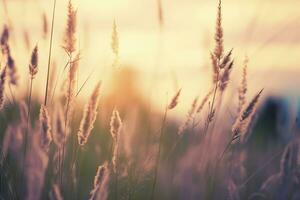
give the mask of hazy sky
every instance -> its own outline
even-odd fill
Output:
[[[160,34],[157,17],[157,0],[75,0],[74,4],[78,11],[78,44],[82,52],[82,61],[81,82],[92,70],[96,70],[91,80],[105,79],[113,59],[110,48],[110,42],[113,19],[117,22],[120,40],[120,59],[121,63],[133,66],[146,78],[156,70],[158,83],[162,85],[161,95],[174,90],[173,78],[176,77],[177,84],[188,90],[186,98],[205,93],[210,79],[209,52],[213,47],[213,39],[217,0],[162,0],[165,24]],[[290,77],[300,75],[299,63],[300,59],[300,50],[299,46],[300,38],[300,0],[223,0],[223,24],[225,35],[225,46],[227,50],[234,48],[234,55],[236,62],[235,74],[239,74],[244,57],[246,53],[250,59],[250,80],[257,84],[257,80],[272,88],[271,90],[293,86]],[[21,1],[13,0],[6,0],[9,17],[13,23],[15,34],[15,54],[18,54],[18,63],[20,67],[26,68],[30,52],[24,50],[23,39],[24,31],[29,30],[31,45],[38,43],[40,47],[42,66],[46,66],[46,57],[48,53],[48,41],[44,41],[41,37],[42,13],[46,13],[49,19],[51,15],[52,0],[26,0]],[[67,0],[58,0],[54,36],[54,58],[59,66],[64,65],[66,58],[61,48],[62,35],[66,19],[66,10]],[[1,0],[0,19],[0,26],[7,22]],[[45,73],[45,68],[41,67],[41,73]],[[37,80],[44,82],[44,76]],[[265,79],[265,74],[268,74],[268,80]]]

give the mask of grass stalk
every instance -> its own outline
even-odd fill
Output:
[[[59,81],[68,65],[69,65],[69,60],[65,65],[63,69],[59,74],[55,81],[54,87],[52,93],[50,102],[53,103],[53,101],[55,94],[56,89]]]
[[[119,187],[118,178],[118,161],[116,164],[116,170],[114,175],[115,179],[115,200],[118,200],[118,185]],[[118,160],[118,148],[119,150],[118,146],[120,146],[116,144],[117,146],[116,160]]]
[[[66,141],[64,141],[62,145],[62,157],[60,169],[60,183],[62,186],[63,176],[64,160],[65,155],[65,151]],[[67,101],[65,113],[65,129],[63,130],[67,131],[68,119],[69,121],[68,116],[68,115],[70,107],[70,98],[67,98]],[[71,70],[73,62],[72,59],[72,54],[70,54],[69,57],[69,66],[70,70]],[[68,93],[70,93],[71,87],[71,81],[73,81],[69,79],[69,82]],[[76,145],[76,142],[73,144]],[[73,148],[75,148],[74,145]],[[76,138],[75,139],[76,141]],[[76,153],[77,155],[77,152]]]
[[[156,158],[156,161],[154,171],[154,177],[151,192],[150,200],[153,200],[155,196],[155,190],[157,182],[158,170],[159,172],[160,159],[162,144],[163,135],[166,121],[167,117],[168,110],[168,106],[166,106],[163,119],[159,137],[159,141],[158,154]]]
[[[49,52],[48,60],[47,71],[47,77],[45,93],[44,101],[44,105],[47,106],[48,89],[50,74],[51,63],[52,49],[53,38],[54,28],[55,17],[56,5],[56,0],[54,0],[53,3],[52,21],[51,24],[51,33],[50,37]]]
[[[26,157],[28,149],[28,136],[30,124],[30,120],[31,106],[32,93],[33,81],[33,77],[30,77],[30,84],[29,88],[28,103],[27,101],[28,107],[27,120],[25,133],[24,144],[23,158],[21,178],[21,184],[23,184],[24,179],[25,165]]]

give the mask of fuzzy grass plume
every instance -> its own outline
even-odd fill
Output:
[[[158,19],[159,24],[160,28],[161,30],[164,24],[164,15],[163,11],[162,0],[157,0],[157,5]]]
[[[99,99],[99,95],[101,83],[98,83],[95,88],[85,108],[84,114],[80,124],[80,127],[78,133],[78,139],[79,145],[83,146],[86,143],[89,136],[94,126],[94,123],[96,119],[97,115],[97,111]]]
[[[41,143],[41,145],[44,150],[48,150],[50,144],[52,140],[51,127],[50,116],[49,116],[47,108],[43,105],[41,105],[40,112],[39,120],[40,124]]]
[[[114,172],[116,173],[117,169],[118,149],[119,140],[119,136],[122,126],[122,122],[119,113],[116,109],[114,109],[112,115],[110,123],[110,132],[114,142],[114,146],[112,160]]]
[[[5,97],[5,91],[6,75],[6,68],[5,66],[0,75],[0,110],[2,110],[4,105]]]
[[[244,61],[243,71],[242,78],[238,91],[239,102],[238,107],[238,112],[239,114],[242,108],[246,102],[247,86],[247,72],[249,59],[246,57]]]
[[[182,135],[189,125],[192,120],[197,108],[198,98],[197,96],[193,101],[191,105],[190,110],[188,112],[186,119],[183,124],[179,127],[177,135],[178,134],[180,136]]]
[[[15,61],[12,56],[11,51],[9,44],[9,36],[10,36],[8,27],[6,26],[5,25],[3,31],[1,35],[0,42],[2,53],[5,56],[6,60],[7,71],[9,79],[9,84],[16,85],[18,84],[18,78],[17,69],[15,63]]]
[[[119,59],[119,38],[118,34],[116,21],[114,19],[112,32],[111,47],[112,51],[114,55],[113,67],[118,67]]]
[[[113,144],[113,149],[111,161],[112,165],[112,170],[114,174],[114,182],[115,198],[118,199],[118,170],[119,158],[118,156],[119,152],[120,134],[122,126],[122,122],[118,111],[115,109],[114,108],[112,115],[110,123],[110,131],[113,141],[112,146]]]
[[[212,79],[214,84],[216,84],[218,82],[219,76],[219,70],[218,61],[215,55],[216,54],[211,53],[210,56],[211,61],[212,65],[213,73],[213,79]]]
[[[94,182],[92,191],[90,192],[90,196],[89,200],[99,200],[97,199],[105,200],[107,197],[107,189],[109,178],[109,171],[107,162],[104,163],[104,164],[98,167],[96,175],[94,179]]]
[[[233,136],[235,137],[239,137],[241,136],[243,140],[245,137],[245,133],[247,132],[248,128],[251,123],[252,119],[257,107],[257,104],[262,92],[263,92],[263,88],[250,102],[241,112],[239,116],[236,120],[232,128]]]
[[[215,40],[216,44],[214,52],[214,56],[219,60],[222,58],[224,49],[223,44],[223,36],[222,19],[222,4],[221,0],[219,0],[218,10],[217,15],[216,25]]]
[[[203,109],[205,105],[209,99],[213,92],[213,90],[210,90],[207,94],[202,100],[197,109],[196,113],[200,113]]]
[[[65,95],[66,99],[65,110],[65,114],[66,126],[68,125],[68,121],[72,112],[74,100],[76,93],[75,88],[76,90],[76,75],[78,71],[80,57],[80,53],[78,53],[74,59],[70,61],[68,75],[66,82]]]
[[[64,36],[64,40],[63,47],[65,50],[69,55],[73,53],[76,49],[75,48],[76,39],[75,35],[76,31],[76,25],[77,21],[76,16],[77,16],[77,12],[74,8],[71,0],[69,0],[68,6],[68,10],[67,23]]]
[[[111,117],[110,124],[110,132],[112,137],[114,141],[117,141],[119,136],[120,131],[122,126],[122,122],[118,111],[115,109],[114,109]]]
[[[65,130],[65,121],[63,112],[61,106],[58,106],[57,110],[56,108],[56,113],[54,121],[54,125],[52,133],[53,140],[56,145],[60,147],[64,144],[66,140],[68,135],[68,131]]]
[[[181,89],[178,90],[178,91],[172,99],[169,105],[168,104],[168,109],[171,110],[175,108],[178,104],[178,100],[181,93]]]
[[[29,66],[29,72],[32,80],[38,72],[38,46],[35,46],[35,47],[32,52],[31,58]]]
[[[230,78],[230,76],[234,62],[232,60],[224,69],[222,72],[221,76],[220,77],[219,84],[219,88],[221,92],[225,91],[226,87],[227,88]]]
[[[11,51],[9,46],[7,46],[7,62],[8,72],[9,80],[9,84],[17,86],[18,84],[18,80],[19,78],[16,66],[15,61],[11,54]]]
[[[2,54],[6,54],[7,50],[7,48],[9,37],[9,31],[7,26],[5,25],[2,32],[0,40],[1,50],[2,50]]]
[[[49,31],[48,19],[46,14],[45,11],[42,15],[42,24],[43,34],[43,38],[46,39],[48,35]]]

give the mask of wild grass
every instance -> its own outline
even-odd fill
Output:
[[[236,63],[233,48],[226,49],[224,33],[227,27],[223,27],[222,2],[218,0],[214,39],[214,48],[210,54],[212,82],[204,96],[191,99],[186,116],[182,116],[180,121],[175,121],[173,115],[180,106],[185,89],[178,89],[160,112],[152,112],[149,105],[138,92],[133,81],[132,74],[124,69],[120,58],[122,33],[118,29],[116,20],[113,21],[110,44],[113,56],[111,68],[114,73],[109,79],[118,81],[110,97],[104,93],[106,82],[99,79],[83,108],[78,96],[89,82],[93,72],[79,85],[78,81],[82,65],[79,61],[84,58],[78,44],[77,11],[71,0],[68,1],[65,30],[60,44],[56,44],[53,39],[56,22],[56,0],[53,3],[50,33],[46,13],[42,14],[41,38],[49,45],[49,51],[45,53],[36,45],[32,50],[26,74],[22,74],[28,83],[27,92],[23,95],[18,95],[22,88],[19,71],[16,66],[17,56],[12,54],[14,47],[11,43],[12,24],[4,25],[0,40],[1,55],[0,87],[1,136],[0,179],[0,199],[23,199],[30,200],[49,199],[53,200],[72,199],[88,199],[92,200],[121,199],[159,199],[228,199],[232,200],[253,199],[296,200],[300,197],[299,142],[296,128],[291,131],[296,134],[283,144],[272,141],[264,141],[260,137],[269,130],[261,130],[257,127],[261,105],[266,94],[262,89],[250,99],[247,98],[251,86],[248,82],[249,78],[249,58],[245,58],[237,88],[233,87],[232,71],[240,67]],[[66,65],[59,66],[58,74],[54,73],[53,45],[61,46],[67,59]],[[160,31],[166,23],[162,0],[157,0],[157,13]],[[34,79],[45,75],[45,91],[37,91]],[[46,75],[40,72],[41,65],[40,58],[44,53],[47,57]],[[232,89],[235,100],[228,103],[226,95]],[[42,103],[35,95],[39,93],[44,94]],[[230,118],[227,110],[235,110]],[[55,94],[58,88],[63,88],[59,95]]]

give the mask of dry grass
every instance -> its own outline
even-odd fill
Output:
[[[83,145],[86,143],[89,136],[91,132],[94,127],[94,125],[97,115],[98,103],[99,101],[100,83],[98,83],[95,88],[93,92],[85,109],[83,118],[82,119],[78,133],[78,139],[79,145]]]
[[[111,97],[102,97],[101,81],[96,85],[83,110],[77,97],[89,80],[91,75],[79,86],[81,52],[77,47],[77,12],[71,0],[68,1],[66,24],[62,44],[67,60],[66,66],[61,66],[57,78],[53,64],[52,51],[56,4],[55,0],[50,31],[46,14],[41,15],[41,37],[47,42],[50,33],[46,84],[44,102],[40,102],[34,95],[33,81],[40,75],[40,58],[45,52],[40,51],[37,45],[33,48],[27,70],[28,91],[23,96],[18,94],[22,90],[16,63],[12,53],[11,36],[11,28],[4,26],[0,40],[2,57],[0,63],[6,63],[1,67],[0,80],[0,95],[1,129],[4,133],[2,140],[0,166],[0,199],[25,199],[30,200],[49,199],[53,200],[72,199],[88,199],[92,200],[121,199],[210,199],[264,199],[293,200],[299,198],[299,147],[296,135],[282,146],[275,145],[268,162],[261,163],[249,158],[257,153],[251,148],[251,139],[255,140],[251,128],[255,123],[255,119],[258,113],[263,90],[257,93],[252,99],[248,100],[249,60],[245,59],[240,83],[237,90],[232,88],[234,65],[233,50],[225,51],[222,9],[222,1],[218,2],[214,37],[215,47],[210,55],[213,81],[207,93],[202,99],[194,98],[183,121],[177,122],[171,116],[181,104],[182,89],[178,90],[166,104],[163,111],[158,114],[149,112],[140,96],[135,93],[137,89],[129,87],[133,78],[123,76],[124,70],[119,60],[120,54],[119,36],[117,24],[114,19],[111,40],[111,49],[113,54],[112,69],[117,71],[123,82],[115,84],[121,88],[126,84],[127,90],[116,89]],[[162,0],[156,0],[160,30],[165,24],[163,5]],[[236,98],[238,105],[232,100],[227,105],[225,97],[227,91],[235,91],[232,97]],[[55,95],[56,86],[63,88],[63,95]],[[271,168],[270,163],[277,159],[278,170]],[[251,171],[252,161],[261,166]],[[233,109],[238,111],[237,116],[227,114]],[[279,148],[279,153],[273,154],[275,148]],[[51,104],[47,103],[51,92]],[[8,92],[13,100],[9,101]],[[66,81],[59,85],[61,79]],[[260,174],[264,169],[266,174]]]

